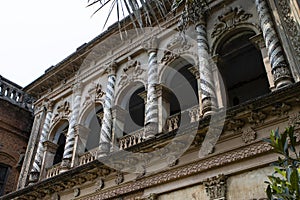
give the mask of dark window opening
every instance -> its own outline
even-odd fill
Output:
[[[218,52],[220,56],[220,61],[218,64],[219,69],[226,88],[227,93],[228,105],[233,106],[238,105],[246,101],[256,97],[260,96],[269,92],[270,91],[267,77],[262,57],[260,51],[250,42],[249,38],[255,35],[254,33],[248,31],[238,35],[233,36],[227,40],[219,50]]]
[[[61,162],[63,158],[64,149],[66,141],[66,137],[65,134],[66,134],[68,130],[68,125],[66,128],[65,127],[61,133],[60,133],[57,143],[58,146],[54,157],[53,164],[53,165],[57,164]]]
[[[128,113],[129,113],[125,118],[124,131],[124,135],[129,134],[142,128],[143,126],[144,128],[145,109],[145,106],[144,99],[139,95],[146,90],[145,89],[144,87],[137,89],[131,96],[129,100],[128,109]]]
[[[0,196],[4,194],[4,189],[8,174],[9,170],[9,166],[2,164],[0,164]]]
[[[99,144],[101,128],[102,121],[101,120],[103,113],[103,109],[101,105],[98,105],[93,111],[92,115],[93,115],[89,124],[89,127],[90,131],[86,142],[85,151],[88,151],[93,149],[99,146]]]

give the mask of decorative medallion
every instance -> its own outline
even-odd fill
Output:
[[[58,121],[63,118],[67,118],[71,112],[70,107],[70,103],[68,101],[64,101],[62,100],[58,105],[55,112],[53,119],[53,123],[54,122]]]
[[[123,68],[123,72],[120,76],[119,81],[119,86],[123,86],[127,84],[128,83],[133,82],[139,78],[141,77],[141,76],[146,70],[141,68],[141,65],[139,61],[133,60],[132,61],[131,57],[128,57],[128,61],[126,66],[127,67]]]
[[[218,36],[225,32],[225,31],[233,29],[237,25],[242,22],[248,20],[251,16],[252,18],[252,14],[246,13],[240,6],[234,8],[230,7],[227,7],[223,15],[218,16],[218,22],[214,26],[213,30],[212,35],[213,38]]]

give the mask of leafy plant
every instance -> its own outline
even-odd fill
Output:
[[[299,155],[300,157],[300,152],[297,153],[295,146],[296,146],[296,138],[294,134],[294,127],[290,125],[284,132],[280,134],[278,128],[276,131],[272,131],[270,135],[270,139],[265,140],[274,148],[275,152],[281,155],[275,163],[273,163],[275,172],[270,176],[268,176],[269,180],[265,182],[269,185],[266,190],[267,195],[270,200],[285,200],[300,199],[300,162]]]

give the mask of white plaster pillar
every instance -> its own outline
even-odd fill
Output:
[[[102,157],[107,155],[110,151],[112,139],[112,107],[114,103],[115,95],[114,97],[116,78],[116,68],[117,66],[115,62],[112,62],[108,67],[106,71],[108,74],[108,81],[106,90],[106,94],[103,111],[104,109],[104,115],[101,128],[99,146],[98,157]]]

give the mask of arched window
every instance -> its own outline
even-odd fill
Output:
[[[61,124],[63,125],[60,125],[55,134],[53,142],[58,145],[54,155],[53,161],[53,165],[57,164],[61,162],[63,158],[64,149],[66,141],[66,136],[68,131],[69,123],[66,121]]]
[[[124,130],[124,135],[130,134],[131,133],[140,129],[144,126],[145,110],[145,105],[144,100],[141,96],[141,95],[145,90],[146,89],[142,86],[134,91],[130,97],[126,107],[127,112],[128,111],[125,117]]]
[[[162,84],[166,87],[164,93],[168,93],[163,96],[163,103],[162,107],[166,112],[163,116],[162,123],[168,123],[167,119],[171,119],[173,117],[177,117],[178,125],[183,123],[184,124],[189,121],[188,112],[185,111],[199,104],[198,91],[198,84],[196,78],[192,72],[195,67],[194,62],[190,62],[189,60],[183,58],[179,58],[174,61],[167,66],[165,68],[162,74],[161,80]],[[182,113],[186,113],[183,116]]]
[[[245,31],[233,34],[226,37],[223,43],[217,51],[219,56],[218,67],[225,85],[227,94],[227,101],[230,106],[234,106],[242,103],[253,98],[260,96],[269,92],[270,90],[265,68],[260,51],[250,42],[249,38],[250,38],[256,34],[251,31]]]
[[[10,167],[4,164],[0,163],[0,196],[4,194],[4,189],[6,181],[8,176],[9,170]]]
[[[88,126],[89,130],[88,137],[87,135],[87,140],[85,146],[85,151],[88,151],[98,147],[100,138],[100,134],[103,116],[103,109],[102,105],[98,104],[96,104],[94,109],[91,111],[86,120],[86,125]]]

